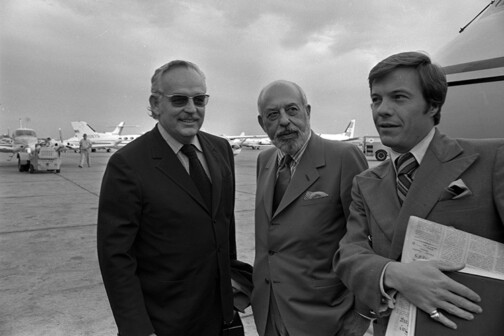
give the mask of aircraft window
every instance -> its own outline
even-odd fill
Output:
[[[36,137],[36,133],[34,131],[30,130],[16,130],[14,133],[14,135],[15,137],[20,136],[31,136]]]

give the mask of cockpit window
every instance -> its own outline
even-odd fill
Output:
[[[36,135],[35,131],[31,130],[15,130],[13,135],[14,137],[23,136],[31,136],[36,137]]]

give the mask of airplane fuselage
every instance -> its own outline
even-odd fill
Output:
[[[464,138],[500,138],[504,137],[504,73],[504,0],[493,2],[484,13],[438,53],[433,59],[442,66],[447,76],[448,86],[448,92],[445,104],[442,108],[439,128],[450,136]]]

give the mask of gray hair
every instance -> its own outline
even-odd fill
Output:
[[[175,68],[182,67],[188,69],[192,69],[196,71],[202,78],[204,82],[206,82],[206,78],[204,74],[199,67],[195,64],[189,61],[181,60],[174,60],[167,63],[155,70],[154,74],[151,79],[151,95],[157,95],[162,92],[161,87],[161,80],[164,74]],[[152,113],[152,109],[150,106],[147,108],[150,113],[148,114],[155,119],[157,119],[155,115]]]

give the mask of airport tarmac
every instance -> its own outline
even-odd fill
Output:
[[[99,270],[96,251],[96,228],[98,200],[102,175],[111,153],[99,152],[91,154],[91,167],[78,168],[80,155],[67,150],[63,155],[60,174],[44,172],[31,174],[18,172],[16,159],[8,160],[8,154],[0,153],[0,198],[1,202],[0,223],[0,336],[83,335],[103,336],[116,335],[117,329],[108,302]],[[254,231],[253,214],[255,191],[255,166],[258,150],[243,149],[235,158],[236,182],[236,220],[238,259],[253,264],[254,252]],[[242,316],[247,336],[257,336],[250,307]],[[369,161],[371,166],[376,165],[376,161]]]

